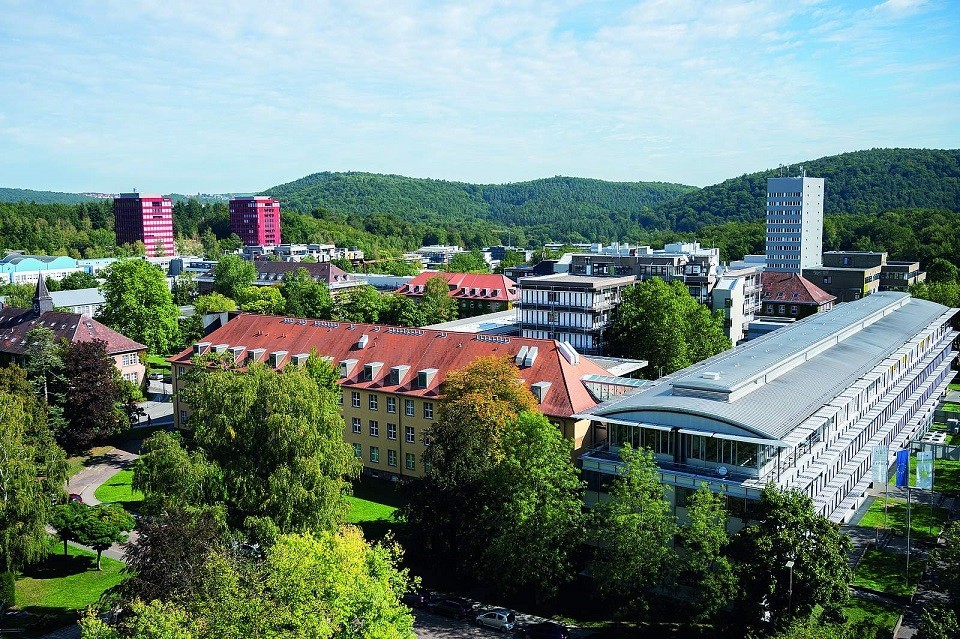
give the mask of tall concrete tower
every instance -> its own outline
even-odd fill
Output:
[[[766,206],[766,270],[799,273],[805,268],[820,266],[822,258],[823,213],[824,201],[824,178],[802,177],[768,178]]]

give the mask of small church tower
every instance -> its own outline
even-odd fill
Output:
[[[41,315],[54,309],[54,305],[52,297],[47,288],[44,277],[40,273],[37,284],[36,290],[33,299],[33,312],[37,315]]]

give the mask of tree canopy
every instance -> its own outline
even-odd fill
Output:
[[[213,270],[214,282],[214,290],[226,297],[235,300],[239,299],[245,289],[253,284],[257,277],[257,271],[253,263],[235,254],[221,256]]]
[[[170,353],[180,344],[179,311],[175,304],[163,271],[148,262],[138,259],[129,259],[113,263],[106,269],[105,278],[101,288],[105,301],[98,315],[98,319],[122,334],[147,346],[150,352],[160,354]]]

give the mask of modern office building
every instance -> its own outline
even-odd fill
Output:
[[[724,313],[724,330],[734,345],[747,338],[748,325],[753,321],[759,311],[762,288],[761,269],[755,265],[739,268],[720,267],[717,281],[710,294],[710,302],[712,310]]]
[[[0,261],[0,284],[36,284],[39,279],[48,279],[59,280],[75,272],[87,271],[75,258],[67,256],[29,255],[16,251],[7,254]]]
[[[824,178],[803,177],[767,178],[766,216],[766,246],[767,270],[801,273],[803,269],[818,266],[821,262],[824,198]]]
[[[122,193],[114,200],[115,232],[118,245],[143,242],[147,257],[175,256],[172,203],[171,199],[162,195],[135,193]]]
[[[638,281],[658,277],[668,282],[679,280],[683,282],[692,296],[701,304],[709,304],[710,294],[717,281],[720,258],[719,248],[705,248],[696,242],[677,242],[668,244],[662,249],[652,249],[648,246],[634,246],[615,244],[597,252],[585,253],[573,253],[569,270],[570,274],[603,277],[635,276]]]
[[[821,266],[804,270],[804,276],[825,291],[837,297],[839,302],[846,302],[870,295],[878,291],[907,291],[911,285],[922,282],[926,279],[926,273],[920,269],[919,261],[888,261],[886,251],[828,251],[823,254]]]
[[[631,275],[619,277],[556,274],[543,276],[522,278],[519,282],[520,298],[517,304],[521,337],[558,340],[568,343],[581,353],[598,355],[603,353],[603,331],[611,324],[613,311],[620,301],[623,289],[635,285],[636,277]]]
[[[189,426],[189,407],[180,400],[177,392],[194,355],[215,352],[233,359],[240,371],[253,362],[261,362],[275,369],[302,364],[312,351],[328,359],[340,370],[345,441],[352,446],[368,473],[384,476],[422,476],[425,439],[439,412],[442,385],[450,371],[461,369],[483,355],[507,357],[517,366],[526,386],[532,391],[542,412],[574,443],[574,449],[581,452],[594,442],[587,440],[589,421],[570,417],[597,404],[596,397],[619,393],[642,382],[617,377],[578,353],[568,345],[551,340],[539,340],[490,335],[240,314],[206,336],[204,341],[171,358],[173,373],[176,424],[180,427]]]
[[[273,198],[262,196],[246,196],[233,198],[229,202],[230,228],[232,233],[236,233],[245,246],[277,245],[281,243],[281,219],[280,202]]]
[[[597,447],[580,457],[591,500],[599,499],[619,467],[619,450],[624,442],[653,449],[662,480],[679,515],[689,495],[702,484],[726,496],[734,529],[750,518],[751,507],[767,484],[803,492],[812,499],[818,512],[836,522],[846,522],[863,501],[871,480],[872,454],[876,446],[888,446],[890,464],[897,451],[929,429],[935,408],[953,376],[955,330],[950,325],[957,310],[895,292],[883,292],[808,317],[574,416],[592,420]]]

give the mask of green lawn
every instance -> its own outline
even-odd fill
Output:
[[[949,511],[935,506],[932,512],[928,501],[917,502],[912,499],[911,512],[911,527],[913,540],[935,542],[949,516]],[[902,537],[906,537],[906,500],[890,498],[888,502],[887,513],[887,527],[891,529],[894,534]],[[859,523],[860,526],[872,528],[882,527],[884,520],[884,497],[876,499]]]
[[[934,459],[934,490],[949,496],[960,496],[960,461],[944,459]],[[909,481],[911,486],[916,484],[916,455],[910,455],[910,472]],[[889,483],[893,486],[896,482],[895,468],[890,475]],[[958,436],[951,436],[951,441]]]
[[[87,454],[72,456],[67,459],[68,467],[68,476],[72,477],[85,467],[92,464],[91,460],[97,460],[115,447],[111,445],[93,447]]]
[[[863,559],[858,566],[852,582],[853,585],[893,595],[909,596],[913,593],[922,573],[924,562],[915,556],[911,562],[909,587],[905,582],[906,560],[906,554],[871,549],[867,551]]]
[[[107,482],[98,487],[94,495],[100,502],[118,504],[128,510],[136,511],[144,498],[141,492],[132,490],[133,470],[121,470],[110,478]]]
[[[371,501],[353,496],[347,497],[351,507],[347,519],[348,523],[356,524],[361,522],[382,521],[392,521],[395,507]]]
[[[891,604],[856,598],[851,598],[843,610],[847,618],[847,625],[853,625],[865,619],[869,619],[881,624],[892,632],[893,628],[902,612],[901,608]]]
[[[147,355],[147,363],[149,370],[168,374],[171,372],[171,367],[170,363],[166,361],[164,356],[152,355]]]
[[[16,608],[34,615],[28,626],[35,633],[60,627],[75,622],[78,612],[97,602],[104,592],[122,582],[127,577],[121,572],[124,566],[121,562],[105,557],[101,560],[102,571],[95,570],[95,554],[69,546],[69,556],[64,558],[62,545],[51,539],[51,554],[42,562],[23,571],[16,583]]]

